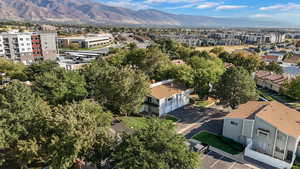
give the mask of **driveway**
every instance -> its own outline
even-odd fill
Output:
[[[177,110],[170,113],[172,115],[180,119],[176,124],[178,133],[185,135],[186,138],[190,138],[197,133],[203,130],[206,130],[217,134],[221,134],[222,132],[223,122],[223,118],[230,111],[225,109],[220,106],[213,106],[209,108],[200,108],[192,106],[187,106],[185,107]]]

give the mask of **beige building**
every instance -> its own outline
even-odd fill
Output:
[[[283,75],[272,73],[274,72],[264,71],[259,71],[255,73],[255,79],[256,83],[258,86],[266,88],[276,92],[279,93],[283,87],[284,83],[288,80],[288,77]]]
[[[300,116],[299,112],[284,105],[278,102],[264,102],[252,101],[239,106],[239,108],[230,113],[224,118],[223,129],[223,135],[228,138],[232,139],[247,146],[245,150],[245,156],[277,168],[284,169],[290,169],[293,164],[296,157],[300,155],[299,141],[300,139]]]

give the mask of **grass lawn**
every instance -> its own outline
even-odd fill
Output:
[[[266,92],[268,91],[262,90],[257,90],[257,93],[262,97],[269,101],[274,101],[273,97],[270,96],[270,93]]]
[[[151,118],[139,117],[132,117],[129,116],[125,117],[121,117],[121,121],[128,127],[134,130],[137,130],[142,129],[147,127],[150,123]],[[169,123],[173,123],[173,121],[168,119],[164,120],[166,119],[158,119],[161,120],[163,122]]]
[[[213,134],[206,131],[205,131],[193,136],[193,139],[200,141],[202,143],[204,143],[221,150],[234,155],[243,152],[245,147],[241,144],[236,142],[233,140],[226,138],[222,136]]]
[[[175,123],[176,122],[180,120],[175,117],[170,115],[168,115],[164,118],[167,120],[171,121]]]
[[[232,52],[236,50],[240,50],[245,48],[254,47],[253,45],[239,45],[235,46],[215,46],[201,47],[197,47],[196,50],[202,51],[207,50],[205,51],[210,51],[212,49],[216,47],[223,47],[225,51],[230,52]]]
[[[195,101],[195,106],[197,106],[201,108],[207,107],[208,106],[212,104],[213,103],[215,102],[212,100],[203,100],[201,101]]]
[[[294,164],[292,168],[293,169],[300,169],[300,157],[297,157],[295,160]]]

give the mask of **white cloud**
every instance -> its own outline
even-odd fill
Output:
[[[272,18],[272,15],[266,14],[255,14],[250,17],[254,18]]]
[[[213,8],[214,7],[218,5],[219,5],[219,3],[211,2],[206,2],[202,4],[197,6],[196,8],[201,9]]]
[[[151,7],[145,4],[146,3],[141,3],[135,2],[131,0],[119,0],[115,1],[111,1],[104,3],[110,6],[119,7],[121,7],[126,8],[139,10],[140,9],[146,9]]]
[[[284,5],[282,4],[278,5],[274,5],[262,7],[259,9],[265,11],[268,10],[278,10],[283,11],[296,10],[300,9],[300,4],[290,3]]]
[[[170,10],[175,9],[182,9],[195,7],[197,4],[193,3],[192,4],[188,4],[180,6],[170,7],[164,8],[167,9],[172,9]]]
[[[220,6],[219,6],[215,9],[220,10],[226,10],[239,9],[246,8],[249,6],[241,5],[222,5]]]
[[[146,0],[147,3],[166,3],[164,2],[171,3],[177,3],[181,2],[192,3],[200,1],[204,1],[202,0]]]

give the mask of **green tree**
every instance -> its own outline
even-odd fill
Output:
[[[184,64],[178,65],[174,64],[170,64],[170,65],[165,67],[161,70],[159,72],[158,77],[155,78],[158,80],[175,79],[178,81],[182,82],[188,87],[192,87],[194,86],[194,82],[195,76],[194,71],[191,66]]]
[[[224,52],[225,51],[223,47],[216,47],[212,49],[211,48],[210,52],[215,54],[218,55]]]
[[[274,72],[278,74],[282,74],[284,72],[283,69],[278,63],[274,62],[270,62],[270,63],[266,65],[264,69],[270,71]]]
[[[132,65],[132,66],[141,70],[151,77],[153,77],[156,72],[162,67],[165,66],[170,63],[170,61],[167,55],[162,52],[159,48],[155,47],[152,47],[148,49],[137,49],[133,50],[127,54],[126,58],[127,60],[127,64]]]
[[[300,59],[297,63],[297,65],[300,69]]]
[[[234,108],[239,105],[247,102],[251,100],[256,100],[258,96],[257,97],[256,88],[256,84],[255,82],[247,71],[241,67],[231,67],[221,76],[221,80],[217,83],[214,90],[215,92],[215,96],[224,104],[230,106]]]
[[[195,79],[194,84],[196,93],[201,97],[207,97],[211,88],[211,86],[218,82],[222,74],[224,73],[225,69],[223,62],[219,58],[215,57],[211,57],[210,59],[203,57],[194,56],[190,59],[189,63],[192,67],[194,70],[195,75]]]
[[[240,52],[235,52],[228,56],[223,54],[222,58],[221,56],[220,56],[223,60],[225,62],[231,63],[235,65],[236,66],[240,66],[247,70],[250,73],[252,73],[256,71],[260,66],[262,61],[260,57],[256,54],[245,51],[238,51]]]
[[[84,77],[77,72],[75,72],[67,71],[62,69],[58,69],[50,72],[45,72],[44,74],[37,76],[34,82],[33,81],[34,86],[33,86],[35,90],[39,93],[39,95],[50,103],[55,105],[58,104],[62,104],[66,102],[78,101],[83,99],[87,96],[86,83]]]
[[[25,69],[25,73],[27,76],[29,81],[34,81],[36,77],[41,75],[45,73],[45,72],[49,72],[53,71],[57,69],[61,69],[58,64],[54,61],[40,61],[32,64]]]
[[[143,73],[139,71],[134,70],[128,66],[124,67],[117,67],[113,66],[106,62],[107,61],[102,60],[94,63],[87,68],[84,73],[87,83],[89,87],[88,89],[90,92],[92,97],[95,97],[96,100],[110,110],[115,113],[124,115],[136,113],[139,111],[140,107],[149,91],[149,80],[147,76]]]
[[[15,62],[2,58],[0,58],[0,73],[4,73],[6,75],[0,76],[0,83],[5,79],[1,79],[3,78],[18,79],[23,81],[27,79],[26,75],[24,73],[25,65],[20,62]]]
[[[154,119],[148,127],[144,129],[139,130],[135,133],[131,135],[125,135],[121,144],[117,147],[113,158],[116,164],[116,168],[125,169],[129,168],[134,169],[176,169],[194,169],[200,167],[199,160],[200,162],[199,154],[189,151],[185,143],[185,139],[181,136],[176,133],[173,125],[168,123],[161,123],[161,120]]]
[[[286,82],[285,85],[286,91],[285,91],[287,95],[297,100],[300,100],[300,78],[299,76],[297,77],[296,78],[291,80],[290,82]]]
[[[103,131],[111,124],[111,114],[103,111],[101,106],[90,101],[85,101],[78,103],[74,103],[58,107],[51,111],[50,107],[43,100],[33,93],[29,87],[18,81],[13,81],[0,91],[0,123],[1,127],[0,142],[0,159],[3,160],[2,167],[7,168],[15,168],[44,167],[49,165],[55,169],[67,169],[72,165],[75,158],[82,152],[91,148],[102,134],[98,131]]]

